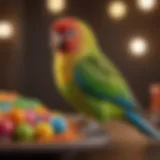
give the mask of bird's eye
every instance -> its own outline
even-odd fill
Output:
[[[75,36],[76,32],[74,31],[76,30],[70,29],[66,31],[66,36],[70,36],[68,37],[72,36]]]

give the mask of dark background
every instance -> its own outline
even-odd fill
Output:
[[[126,0],[129,7],[129,13],[126,19],[119,22],[115,22],[108,17],[105,11],[105,7],[110,0],[68,0],[67,9],[61,16],[67,15],[76,16],[87,21],[93,28],[104,52],[120,69],[128,81],[139,101],[143,104],[144,108],[148,108],[150,101],[149,88],[151,84],[156,83],[160,81],[160,53],[159,55],[160,47],[160,23],[159,18],[160,12],[158,9],[152,13],[146,14],[137,10],[133,0]],[[46,8],[46,0],[0,0],[0,19],[11,20],[13,23],[16,30],[16,36],[10,41],[0,41],[0,72],[1,76],[0,81],[0,89],[11,89],[19,91],[25,95],[40,98],[45,103],[51,107],[54,107],[65,110],[72,109],[71,105],[66,104],[56,90],[54,86],[51,65],[52,67],[52,54],[49,45],[49,27],[52,21],[57,19],[49,13]],[[150,49],[147,55],[141,58],[133,57],[127,50],[127,44],[131,37],[138,35],[143,36],[149,41]]]

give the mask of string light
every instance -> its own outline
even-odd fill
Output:
[[[66,5],[66,1],[64,0],[48,0],[47,3],[47,7],[49,11],[55,14],[59,14],[60,13],[64,10]]]
[[[13,28],[12,24],[6,21],[1,21],[0,24],[0,39],[6,39],[10,38],[13,34]]]
[[[154,9],[156,5],[156,0],[137,0],[137,6],[141,9],[145,11],[150,11]]]
[[[114,19],[119,20],[123,19],[127,14],[127,7],[125,3],[121,1],[118,0],[118,1],[111,2],[108,7],[107,10],[110,17]]]
[[[147,45],[146,41],[142,38],[138,37],[139,38],[135,38],[131,40],[129,44],[129,48],[132,54],[136,56],[141,56],[145,55],[145,54],[147,50]]]

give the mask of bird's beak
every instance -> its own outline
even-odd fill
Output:
[[[62,52],[65,51],[67,43],[66,42],[64,38],[64,37],[58,35],[57,37],[57,35],[53,35],[52,40],[53,45],[54,43],[54,48],[58,51]]]

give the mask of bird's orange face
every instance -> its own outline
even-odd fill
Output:
[[[52,37],[54,48],[57,54],[59,52],[65,54],[69,54],[76,53],[80,46],[80,29],[79,29],[77,21],[74,19],[67,19],[69,18],[60,20],[53,24],[52,29]]]

